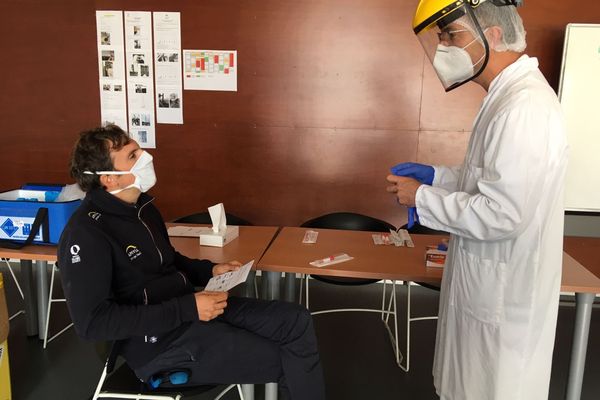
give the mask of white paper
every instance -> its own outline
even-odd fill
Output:
[[[212,231],[212,229],[207,227],[174,226],[168,228],[168,235],[176,237],[200,237],[201,234],[210,234]]]
[[[181,70],[181,37],[180,16],[180,12],[153,12],[154,26],[154,58],[156,82],[157,123],[183,124],[183,98]]]
[[[238,62],[237,51],[233,50],[183,50],[184,58],[184,90],[237,91],[237,68]]]
[[[208,208],[208,211],[211,219],[212,225],[212,229],[214,233],[218,233],[219,231],[223,231],[226,227],[226,216],[223,203],[220,203],[215,205]]]
[[[124,44],[123,37],[123,11],[96,11],[97,36],[99,83],[101,111],[101,125],[114,124],[127,131],[127,123],[126,106]]]
[[[241,283],[245,282],[253,264],[255,260],[253,260],[248,263],[242,266],[239,270],[235,271],[230,271],[220,275],[214,277],[210,279],[208,283],[204,289],[206,291],[216,291],[220,292],[227,291]]]
[[[129,131],[133,139],[143,148],[156,148],[155,131],[154,104],[154,79],[152,57],[152,37],[151,12],[136,12],[126,11],[125,15],[126,71],[128,90]]]

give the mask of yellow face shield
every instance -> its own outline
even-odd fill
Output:
[[[446,91],[449,91],[471,80],[480,74],[486,66],[489,55],[488,43],[483,32],[472,11],[471,5],[463,0],[422,0],[417,9],[413,23],[413,29],[425,51]]]

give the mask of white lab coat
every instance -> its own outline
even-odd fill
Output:
[[[539,70],[537,59],[522,56],[494,79],[477,117],[463,166],[459,168],[436,167],[433,186],[422,185],[417,192],[416,203],[421,223],[426,226],[451,233],[449,253],[443,276],[433,372],[436,391],[442,400],[547,400],[561,280],[563,237],[563,183],[567,160],[567,144],[562,112],[556,96]]]

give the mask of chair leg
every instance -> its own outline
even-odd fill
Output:
[[[47,311],[45,325],[44,339],[43,348],[45,349],[47,345],[48,333],[50,314],[51,313],[52,299],[53,288],[55,275],[55,269],[56,269],[55,265],[52,266],[51,281],[48,296]]]
[[[305,276],[305,291],[306,305],[306,309],[308,310],[310,309],[309,302],[309,276],[307,273]]]
[[[305,275],[306,274],[301,274],[300,277],[299,298],[298,303],[301,304],[302,304],[303,286],[303,282]]]
[[[219,400],[227,393],[232,389],[236,387],[237,387],[239,395],[241,400],[244,400],[240,385],[232,384],[228,386],[224,389],[224,390],[220,392],[214,400]]]
[[[10,264],[9,259],[2,259],[2,261],[4,261],[7,266],[10,273],[13,279],[22,299],[24,299],[24,295],[19,283],[13,270]],[[23,309],[16,311],[16,313],[9,317],[9,321],[18,316],[18,315],[25,314],[25,311]]]
[[[92,398],[92,400],[97,400],[105,380],[107,375],[107,362],[105,365],[103,370],[99,381],[96,389]]]
[[[52,336],[53,337],[48,338],[49,322],[52,303],[57,302],[66,302],[66,299],[53,299],[52,295],[55,277],[55,272],[58,270],[54,264],[52,267],[51,281],[49,289],[48,300],[47,312],[46,316],[45,327],[44,339],[43,348],[45,349],[48,343],[60,335],[73,326],[72,322],[65,327],[57,333]]]
[[[382,320],[390,337],[390,340],[394,354],[395,360],[398,366],[402,368],[401,363],[403,357],[399,349],[398,322],[396,288],[396,282],[392,280],[390,298],[386,308],[386,283],[384,280],[384,285],[382,299]],[[393,313],[394,325],[394,330],[392,334],[389,324],[389,318]]]

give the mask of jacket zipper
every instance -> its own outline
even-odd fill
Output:
[[[143,302],[146,307],[148,304],[148,299],[147,292],[146,288],[144,288],[143,293],[144,297]],[[147,343],[148,341],[148,337],[146,334],[144,337],[144,342]]]
[[[138,211],[138,218],[142,224],[143,224],[149,233],[151,237],[157,251],[159,255],[161,266],[163,262],[163,258],[162,254],[157,245],[154,237],[152,233],[147,225],[141,218],[141,212],[143,208],[144,207],[152,201],[153,200],[150,200],[142,205]]]

